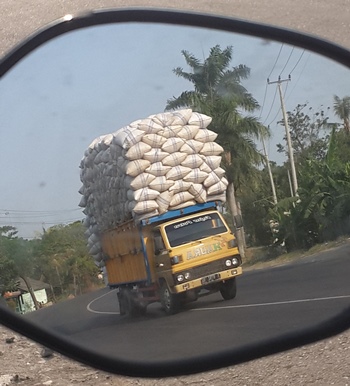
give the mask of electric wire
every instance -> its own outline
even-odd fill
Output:
[[[274,64],[272,68],[268,77],[267,78],[267,82],[265,88],[265,92],[262,106],[261,111],[259,118],[260,119],[262,115],[263,109],[264,109],[267,92],[267,91],[269,80],[276,66],[282,51],[284,44],[281,44],[281,46]],[[264,125],[268,118],[270,114],[273,107],[276,96],[276,92],[269,112],[266,118],[263,123],[263,125]]]
[[[293,92],[297,85],[299,81],[300,80],[303,73],[310,58],[311,54],[310,52],[308,56],[309,57],[307,57],[304,65],[297,79],[294,83],[294,86],[293,87],[287,96],[286,95],[286,100],[288,99]]]
[[[282,51],[282,49],[284,45],[285,44],[282,44],[279,51],[278,55],[274,64],[270,73],[268,77],[268,79],[270,78],[274,70],[279,58]]]
[[[276,86],[274,97],[272,102],[271,107],[268,114],[265,119],[263,123],[264,126],[266,122],[268,119],[268,118],[270,115],[274,105],[277,93],[277,88]]]
[[[305,52],[305,49],[304,49],[301,54],[298,60],[293,68],[290,72],[289,74],[290,76],[298,65],[303,56]]]
[[[281,77],[283,72],[284,72],[285,69],[287,65],[288,64],[293,52],[295,47],[293,47],[285,64],[282,70],[279,75]]]
[[[259,119],[258,117],[259,121],[262,115],[265,104],[267,92],[268,87],[268,83],[266,81],[265,91],[264,95],[263,102],[260,112]]]

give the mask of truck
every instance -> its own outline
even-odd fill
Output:
[[[236,295],[236,277],[242,274],[242,262],[234,234],[227,224],[217,202],[210,201],[176,210],[170,210],[162,214],[138,221],[130,219],[105,232],[101,236],[101,243],[108,280],[108,287],[117,289],[117,293],[121,315],[136,316],[146,314],[148,304],[160,302],[166,314],[175,314],[188,302],[197,300],[199,296],[204,296],[219,291],[224,300],[234,299]]]

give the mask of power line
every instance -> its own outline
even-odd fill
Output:
[[[47,210],[43,211],[37,210],[25,210],[7,209],[1,209],[0,207],[0,211],[9,212],[29,213],[56,213],[67,212],[71,212],[81,210],[80,208],[69,209]]]
[[[284,45],[285,44],[282,44],[279,51],[278,55],[271,71],[268,77],[269,78],[271,77],[273,70],[274,70],[280,56],[282,49]]]
[[[266,82],[265,92],[264,95],[263,102],[260,112],[259,119],[261,118],[265,103],[267,93],[268,85]]]
[[[288,64],[294,50],[294,47],[293,47],[287,60],[282,70],[279,75],[281,77],[283,72],[285,69],[287,65]]]
[[[304,49],[301,54],[298,60],[293,68],[290,72],[289,75],[291,75],[299,63],[303,56],[305,52],[305,49]]]
[[[82,220],[82,218],[76,218],[78,219],[73,219],[59,220],[55,222],[37,221],[12,221],[10,218],[9,220],[11,221],[1,221],[6,219],[0,219],[0,223],[0,224],[5,225],[9,225],[9,223],[14,224],[40,224],[55,225],[61,223],[69,223]]]
[[[303,73],[310,58],[311,54],[310,52],[301,71],[295,83],[294,84],[294,85],[288,96],[286,96],[286,100],[288,99],[291,94],[292,94],[298,83],[301,77],[301,76]]]
[[[273,100],[271,106],[270,110],[268,114],[263,123],[264,126],[266,122],[271,113],[272,109],[274,105],[277,93],[277,88],[276,88]]]

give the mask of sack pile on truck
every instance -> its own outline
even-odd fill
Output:
[[[97,263],[103,261],[98,235],[130,219],[140,220],[151,217],[173,210],[211,201],[225,202],[228,182],[224,171],[220,166],[223,148],[215,142],[217,134],[207,128],[212,119],[205,115],[187,109],[178,111],[158,114],[134,122],[113,133],[98,137],[88,146],[80,165],[81,171],[80,175],[83,185],[79,192],[83,195],[79,205],[83,207],[86,218],[84,223],[87,228],[89,253],[94,256]]]

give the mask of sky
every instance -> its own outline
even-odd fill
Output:
[[[30,238],[40,234],[45,229],[57,223],[67,223],[84,218],[78,205],[81,197],[78,191],[81,187],[79,163],[88,146],[97,136],[113,132],[135,120],[164,111],[167,99],[179,95],[182,91],[192,89],[191,83],[175,76],[172,70],[179,66],[189,71],[180,51],[187,50],[203,61],[208,55],[210,48],[218,44],[223,48],[233,45],[232,67],[243,64],[251,68],[251,77],[243,83],[262,107],[253,114],[266,125],[270,125],[272,137],[267,146],[270,159],[279,163],[284,162],[284,155],[276,152],[276,143],[283,143],[284,128],[276,123],[281,119],[280,104],[275,84],[267,85],[267,78],[274,82],[280,75],[283,80],[291,74],[291,81],[283,83],[286,109],[293,110],[297,104],[306,103],[315,110],[330,107],[331,121],[334,94],[342,97],[350,93],[350,83],[349,70],[329,60],[298,48],[256,38],[210,30],[195,28],[133,23],[94,27],[72,32],[51,41],[37,49],[20,62],[0,80],[0,226],[11,225],[17,228],[21,237]]]

